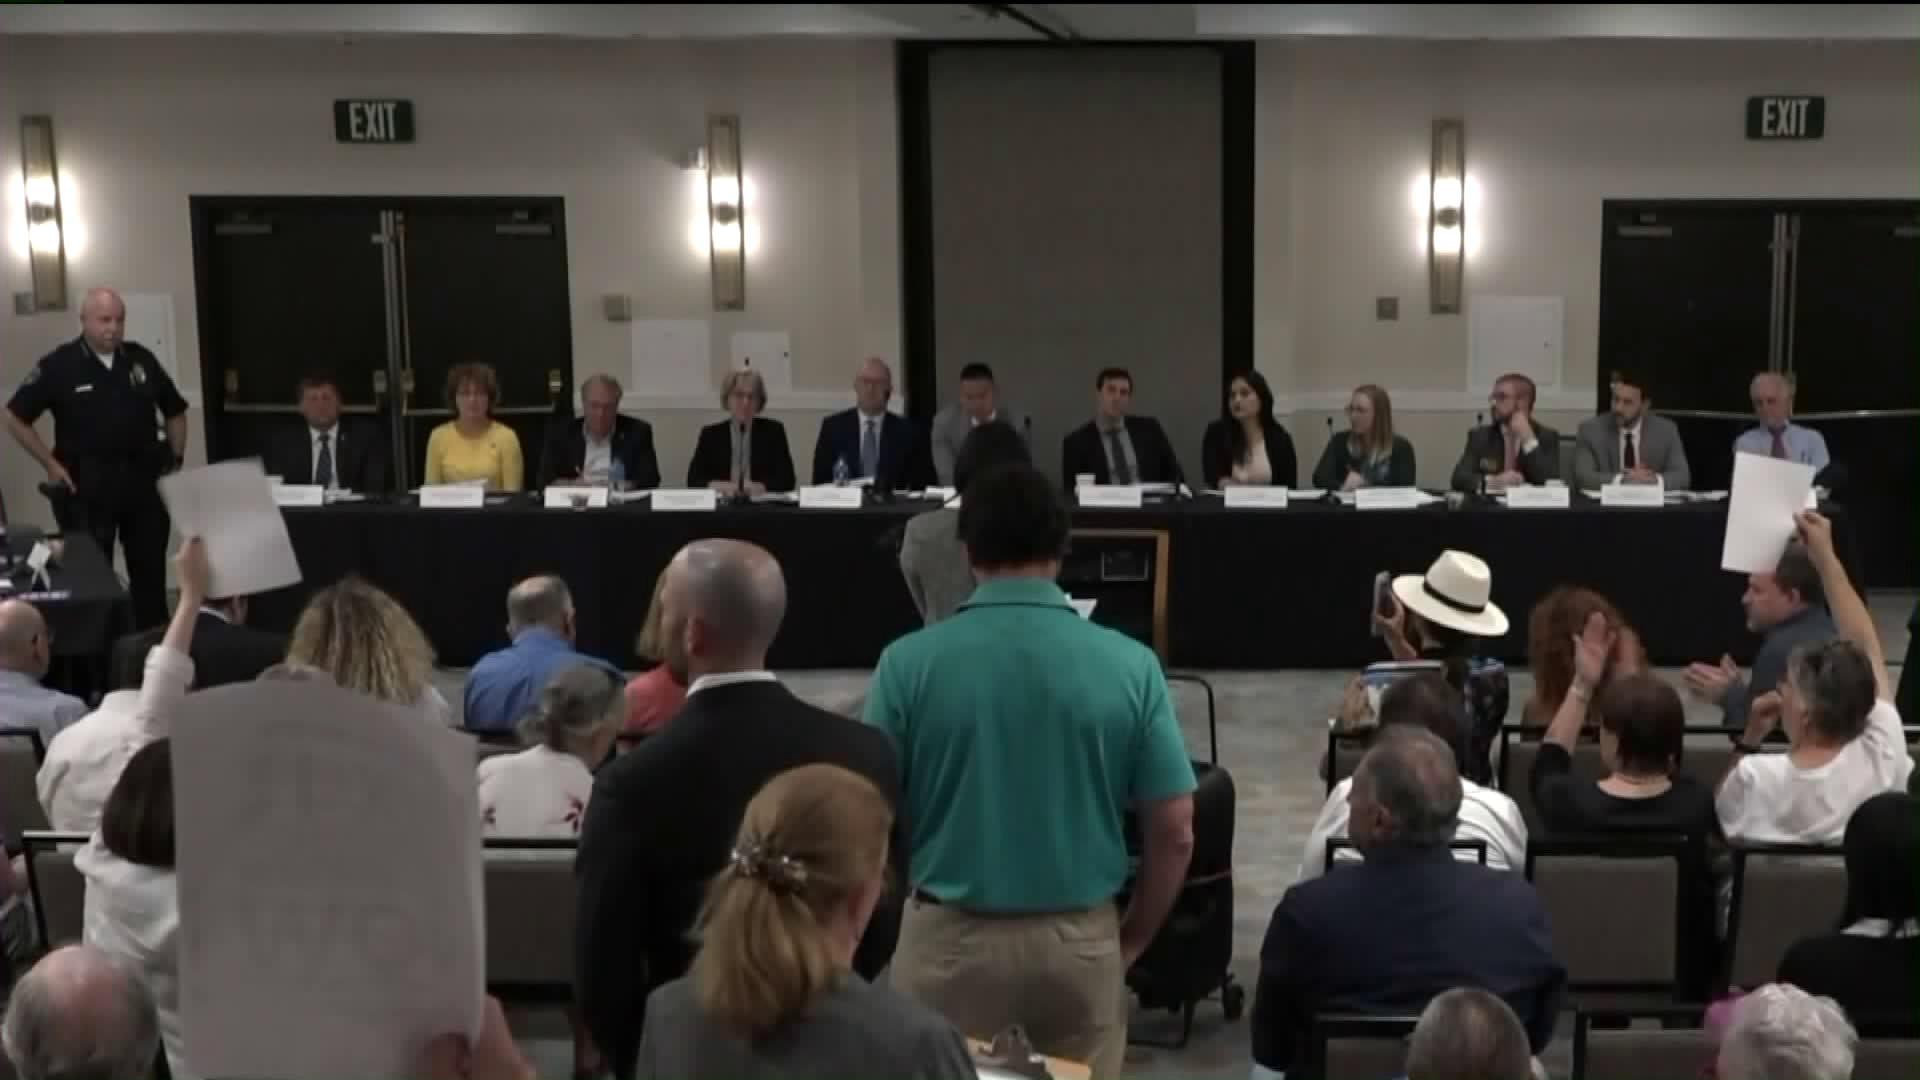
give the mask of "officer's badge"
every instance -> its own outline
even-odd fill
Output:
[[[137,386],[142,385],[148,380],[144,370],[144,366],[136,363],[131,367],[130,377],[133,385]]]

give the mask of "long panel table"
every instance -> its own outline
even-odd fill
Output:
[[[1383,656],[1366,623],[1375,572],[1418,572],[1446,547],[1474,552],[1493,566],[1496,599],[1514,626],[1490,651],[1513,662],[1524,658],[1527,612],[1555,584],[1583,584],[1599,590],[1624,610],[1658,663],[1751,656],[1757,640],[1745,630],[1739,602],[1745,579],[1718,569],[1726,506],[1709,504],[1646,510],[1605,509],[1579,501],[1569,510],[1509,510],[1493,506],[1368,512],[1316,505],[1276,510],[1227,510],[1214,500],[1124,510],[1075,510],[1075,528],[1161,529],[1169,534],[1168,600],[1169,662],[1182,668],[1348,668]],[[897,528],[928,504],[894,504],[853,511],[761,506],[702,512],[655,513],[641,504],[598,510],[549,510],[518,501],[474,510],[422,510],[410,504],[352,504],[284,511],[306,581],[255,600],[252,618],[258,625],[287,630],[311,590],[356,572],[391,592],[425,626],[444,664],[466,664],[506,641],[504,597],[512,583],[541,571],[561,574],[575,593],[581,647],[628,664],[656,576],[679,547],[702,536],[757,542],[780,559],[788,585],[788,613],[769,660],[781,669],[870,667],[887,644],[919,625],[894,557]],[[1844,552],[1851,547],[1845,516],[1835,512]]]

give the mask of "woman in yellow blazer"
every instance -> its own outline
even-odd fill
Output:
[[[498,398],[498,383],[493,369],[483,362],[457,365],[449,372],[446,394],[456,418],[432,430],[425,451],[424,484],[446,484],[484,480],[488,490],[518,492],[524,487],[524,463],[518,437],[510,427],[491,418],[491,411]]]

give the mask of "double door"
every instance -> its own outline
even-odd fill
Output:
[[[1920,581],[1920,563],[1911,558],[1920,534],[1920,351],[1920,201],[1812,201],[1808,202],[1638,201],[1605,204],[1598,375],[1602,409],[1607,408],[1607,372],[1622,363],[1644,369],[1654,384],[1654,406],[1679,424],[1697,488],[1725,488],[1731,480],[1733,438],[1754,423],[1748,392],[1752,374],[1767,369],[1792,375],[1797,385],[1795,420],[1824,434],[1837,469],[1827,478],[1856,520],[1869,584],[1906,587]]]
[[[297,407],[301,379],[322,374],[339,386],[344,425],[384,448],[390,482],[403,491],[419,483],[425,443],[432,428],[453,416],[445,381],[454,365],[479,361],[492,365],[501,386],[494,415],[517,430],[531,471],[551,417],[571,411],[572,361],[563,208],[559,199],[196,197],[193,202],[202,369],[211,458],[261,454],[269,441],[302,424]]]

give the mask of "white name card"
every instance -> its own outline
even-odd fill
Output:
[[[1356,490],[1355,505],[1358,510],[1383,510],[1412,509],[1423,504],[1418,489],[1410,487],[1363,487]]]
[[[273,487],[273,498],[278,507],[319,507],[325,505],[325,489],[319,485],[277,485]]]
[[[1560,485],[1541,486],[1527,485],[1516,485],[1506,489],[1507,504],[1510,508],[1523,509],[1565,509],[1570,507],[1570,489]]]
[[[419,505],[423,508],[443,509],[448,508],[479,508],[484,506],[485,490],[483,486],[468,484],[423,485],[419,493]]]
[[[824,509],[860,509],[863,504],[863,488],[850,485],[827,485],[809,486],[799,488],[799,506],[803,508]]]
[[[597,486],[550,486],[544,489],[544,507],[565,509],[577,506],[603,508],[609,504],[609,488]]]
[[[1143,489],[1137,485],[1088,485],[1077,488],[1076,494],[1079,505],[1086,507],[1117,508],[1140,508],[1143,504]]]
[[[1601,502],[1604,507],[1618,507],[1659,508],[1664,506],[1664,486],[1660,484],[1632,484],[1610,483],[1601,487]]]
[[[1258,485],[1231,485],[1223,489],[1226,508],[1268,508],[1283,509],[1288,506],[1289,490],[1283,487]]]
[[[654,491],[651,501],[652,508],[657,511],[711,511],[717,508],[717,492],[710,488],[692,489],[677,489],[661,488]]]

